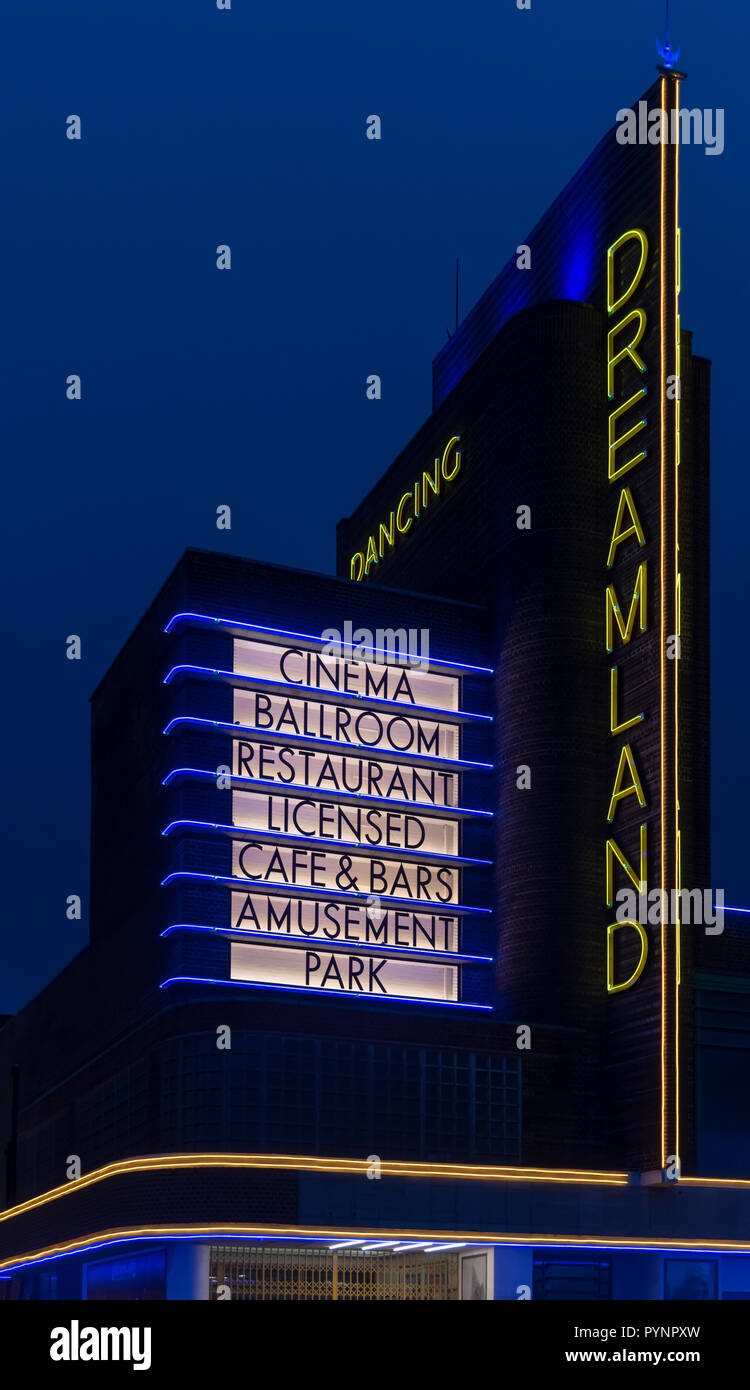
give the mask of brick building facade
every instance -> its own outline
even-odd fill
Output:
[[[669,890],[709,888],[709,367],[679,322],[678,151],[669,147],[622,148],[611,130],[528,239],[530,266],[511,261],[434,361],[434,412],[352,515],[338,524],[338,578],[189,549],[92,696],[91,944],[31,1004],[0,1027],[4,1209],[0,1214],[0,1291],[9,1297],[385,1297],[541,1297],[669,1297],[675,1256],[716,1267],[715,1296],[750,1290],[750,1142],[720,1077],[741,1089],[749,1076],[750,957],[735,920],[719,937],[670,921],[616,922],[605,873]],[[664,71],[645,99],[669,113],[679,101],[679,76]]]

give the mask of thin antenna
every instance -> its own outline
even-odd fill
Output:
[[[664,67],[671,69],[679,57],[680,53],[680,49],[672,50],[670,43],[669,21],[670,17],[670,0],[666,0],[665,44],[663,48],[659,43],[658,39],[656,44],[658,52],[663,60]]]

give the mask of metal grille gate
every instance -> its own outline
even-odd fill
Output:
[[[238,1245],[212,1245],[210,1259],[209,1299],[216,1300],[219,1287],[226,1286],[232,1300],[288,1301],[341,1300],[410,1301],[441,1301],[458,1299],[458,1255],[447,1253],[401,1252],[348,1250],[334,1251],[312,1245],[300,1246],[276,1245],[260,1246]]]

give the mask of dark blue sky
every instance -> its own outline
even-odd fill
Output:
[[[455,255],[462,256],[462,309],[473,303],[609,125],[653,80],[664,7],[660,0],[533,0],[530,13],[505,0],[292,3],[265,7],[243,0],[221,13],[211,0],[36,0],[4,13],[2,188],[4,533],[3,537],[4,917],[0,1012],[19,1008],[85,943],[88,929],[89,695],[185,546],[196,545],[324,571],[335,568],[335,521],[353,506],[430,412],[431,362],[452,322]],[[686,104],[726,109],[726,149],[718,158],[690,148],[683,155],[683,323],[694,331],[694,350],[713,358],[713,879],[731,902],[750,904],[747,840],[748,526],[750,483],[744,338],[747,330],[748,92],[744,58],[750,23],[742,7],[675,0],[672,37],[682,45]],[[383,378],[383,400],[366,402],[363,379],[373,371]],[[66,921],[66,896],[84,894],[84,923]],[[83,141],[67,141],[64,120],[73,112],[83,119]],[[64,400],[68,373],[83,377],[82,403]],[[65,637],[82,635],[84,660],[66,661]],[[365,117],[382,116],[383,141],[365,140]],[[215,269],[217,244],[232,245],[232,272]],[[216,506],[232,505],[232,531],[215,529]]]

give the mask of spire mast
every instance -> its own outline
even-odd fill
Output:
[[[672,69],[680,54],[680,49],[673,50],[670,44],[670,32],[669,28],[670,12],[670,0],[666,0],[665,43],[663,47],[657,40],[656,47],[663,61],[663,66],[667,69]]]

